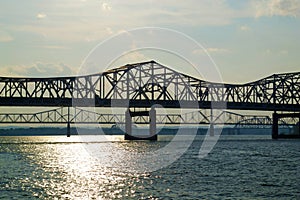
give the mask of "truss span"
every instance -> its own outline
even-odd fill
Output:
[[[125,124],[125,114],[105,114],[98,112],[75,107],[67,108],[62,107],[58,108],[34,113],[14,113],[0,114],[0,123],[5,124],[59,124],[107,124],[111,125],[116,124]],[[172,125],[177,124],[192,125],[211,124],[210,119],[214,119],[213,124],[232,125],[237,128],[246,127],[264,127],[272,125],[272,120],[269,116],[255,115],[244,115],[232,112],[224,111],[218,113],[211,118],[205,111],[197,110],[199,111],[190,112],[179,114],[156,114],[156,124],[168,124]],[[137,116],[132,118],[135,124],[149,124],[149,116]],[[288,117],[286,120],[280,119],[279,124],[287,126],[292,126],[297,124],[297,120]]]
[[[183,74],[153,61],[141,63],[130,64],[98,74],[74,77],[38,78],[22,78],[0,77],[0,106],[59,106],[70,107],[73,105],[84,107],[89,107],[93,106],[100,107],[144,107],[149,108],[155,104],[159,104],[167,108],[179,108],[181,102],[188,106],[192,102],[196,102],[200,108],[207,109],[211,108],[212,103],[226,103],[228,109],[251,110],[288,111],[300,111],[300,72],[291,73],[277,74],[249,83],[243,84],[233,84],[213,83]]]

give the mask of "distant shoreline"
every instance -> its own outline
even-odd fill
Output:
[[[29,128],[4,128],[0,129],[0,136],[53,136],[66,135],[67,131],[67,128],[49,127],[37,127],[33,128],[31,127]],[[97,135],[101,134],[110,135],[125,135],[124,131],[118,128],[112,128],[107,127],[103,128],[71,128],[71,135]],[[254,128],[243,128],[239,129],[231,128],[223,128],[222,135],[271,135],[271,128],[262,128],[258,129]],[[158,135],[175,135],[178,131],[178,127],[173,128],[173,127],[168,128],[164,127],[159,131]],[[197,135],[205,135],[208,129],[201,127],[197,131]],[[188,133],[193,130],[197,129],[197,127],[182,127],[181,130]],[[140,128],[136,131],[146,131],[149,129],[144,128]]]

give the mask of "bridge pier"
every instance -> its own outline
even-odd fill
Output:
[[[272,134],[272,139],[285,138],[300,138],[300,113],[283,113],[279,114],[275,112],[273,114]],[[278,120],[282,118],[298,118],[299,120],[297,125],[298,127],[294,129],[294,133],[292,134],[283,134],[279,135],[278,132],[279,128],[278,127]]]
[[[211,107],[210,120],[209,132],[210,136],[212,136],[213,138],[214,134],[214,119],[213,114],[213,110]]]
[[[70,137],[71,133],[70,124],[70,108],[69,106],[67,111],[68,113],[67,112],[68,116],[67,129],[67,137]]]
[[[298,134],[300,137],[300,113],[298,113]]]
[[[131,114],[129,108],[125,111],[125,139],[126,141],[130,134],[131,136],[132,134],[132,121]]]
[[[125,135],[124,139],[127,140],[151,140],[155,141],[157,140],[156,127],[156,110],[153,108],[150,109],[150,111],[143,111],[131,112],[129,108],[128,108],[125,113]],[[132,117],[136,117],[134,116],[149,116],[150,121],[149,122],[149,136],[139,135],[133,135],[132,132]]]
[[[275,111],[272,115],[272,139],[278,139],[278,115]]]
[[[210,136],[212,136],[213,138],[214,134],[214,125],[215,124],[211,123],[209,128],[209,132]]]
[[[67,126],[67,137],[70,137],[71,133],[70,127],[70,123],[68,121]]]
[[[152,137],[156,140],[157,140],[156,127],[156,110],[153,108],[151,108],[149,112],[150,124],[149,123],[150,127],[148,128],[150,128],[149,133],[150,131],[150,138]]]

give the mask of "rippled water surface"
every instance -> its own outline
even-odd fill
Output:
[[[300,199],[300,140],[271,140],[269,136],[222,136],[210,154],[202,159],[197,158],[203,138],[197,138],[183,155],[171,165],[153,172],[137,173],[128,169],[134,168],[139,160],[135,152],[147,152],[156,150],[168,144],[170,138],[161,136],[158,142],[141,141],[137,142],[131,141],[123,141],[121,136],[114,136],[106,137],[106,140],[93,136],[73,136],[69,138],[61,136],[53,137],[0,137],[0,199],[30,199],[34,197],[44,199],[177,199],[281,199]],[[156,161],[151,160],[146,165]]]

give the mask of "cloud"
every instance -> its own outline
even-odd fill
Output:
[[[250,27],[246,25],[242,25],[242,27],[241,25],[239,29],[242,31],[246,31],[245,32],[252,30],[251,29]]]
[[[271,49],[266,49],[263,53],[263,55],[271,55],[273,53]]]
[[[244,3],[242,7],[235,7],[229,1],[223,0],[200,0],[179,1],[167,0],[161,1],[153,3],[153,0],[146,0],[142,1],[138,0],[124,1],[108,0],[96,1],[79,1],[58,1],[54,3],[45,2],[43,5],[45,10],[36,15],[36,19],[43,19],[48,18],[43,23],[31,22],[32,18],[25,17],[17,22],[9,25],[9,30],[34,34],[34,36],[38,35],[45,36],[45,39],[70,42],[100,41],[121,30],[127,30],[138,27],[147,26],[175,28],[181,29],[182,27],[187,28],[200,28],[204,26],[222,26],[232,24],[237,18],[247,18],[256,16],[269,15],[272,13],[280,13],[283,15],[282,11],[295,13],[295,9],[297,5],[295,0],[271,0],[267,1],[251,0]],[[242,26],[240,30],[245,31],[249,30],[247,26]],[[270,10],[276,10],[271,12]]]
[[[298,0],[262,0],[264,1],[259,0],[257,1],[255,1],[256,15],[254,16],[258,17],[267,16],[271,17],[272,16],[288,16],[297,17],[300,13],[300,1]]]
[[[203,49],[197,49],[192,52],[192,53],[196,55],[198,54],[202,55],[207,53],[205,52],[213,54],[220,53],[228,53],[232,52],[228,49],[222,48],[207,48]]]
[[[145,18],[148,22],[157,24],[158,23],[165,25],[166,24],[183,24],[189,26],[221,26],[231,24],[235,18],[248,16],[250,10],[246,9],[247,10],[235,9],[230,6],[228,2],[224,0],[200,0],[202,1],[194,0],[187,1],[179,1],[165,0],[159,2],[155,4],[149,4],[147,7],[152,14],[148,14],[149,12],[139,13],[143,17],[139,19]],[[134,2],[140,4],[142,4],[138,2],[143,2],[145,1]],[[153,1],[147,1],[151,3]],[[135,5],[131,5],[132,8]]]
[[[0,31],[0,42],[9,42],[14,40],[14,38],[6,32],[2,31]]]
[[[178,25],[187,27],[191,26],[195,27],[208,26],[222,26],[232,23],[235,18],[250,16],[249,12],[244,10],[235,9],[229,6],[225,0],[204,0],[200,1],[196,0],[191,0],[187,3],[182,1],[175,1],[167,0],[153,3],[153,0],[139,1],[141,0],[121,1],[112,0],[108,2],[102,1],[88,1],[84,2],[78,1],[60,1],[56,4],[46,2],[44,6],[45,13],[41,12],[36,15],[36,19],[43,19],[47,18],[48,14],[52,17],[48,19],[43,24],[30,21],[32,18],[24,18],[20,24],[16,23],[10,25],[10,29],[14,31],[21,31],[45,36],[49,39],[74,42],[102,40],[119,30],[126,30],[138,27],[147,26],[169,27]],[[80,12],[76,11],[80,8]],[[106,27],[110,27],[108,30]]]
[[[75,20],[75,17],[73,21],[64,20],[58,21],[48,20],[45,23],[36,25],[34,24],[25,24],[18,26],[12,26],[12,31],[19,31],[21,32],[37,34],[46,39],[52,39],[58,42],[82,42],[86,41],[90,42],[102,40],[113,34],[118,32],[118,29],[112,28],[109,26],[105,26],[105,24],[109,24],[102,21],[93,19],[89,20]],[[114,24],[111,26],[113,27],[116,25]]]
[[[114,33],[112,29],[109,27],[108,27],[104,30],[106,30],[109,35],[110,33],[110,35]]]
[[[36,16],[37,19],[43,19],[47,17],[47,15],[43,13],[38,13]]]
[[[288,50],[282,50],[278,53],[281,55],[285,55],[289,54]]]
[[[97,30],[91,31],[87,34],[86,33],[85,40],[85,41],[90,42],[96,41],[105,36],[109,36],[114,34],[114,32],[110,27],[106,27],[101,30]]]
[[[130,63],[136,63],[143,62],[151,60],[150,58],[143,53],[143,51],[137,51],[139,50],[135,51],[128,52],[125,54],[119,57],[113,61],[110,65],[111,66],[110,68],[122,66],[122,65]]]
[[[69,49],[69,48],[65,46],[53,45],[46,45],[42,46],[39,46],[45,49],[53,49],[60,50],[58,49],[64,50],[65,49]]]
[[[277,50],[265,49],[267,50],[263,51],[263,55],[268,56],[284,56],[289,54],[289,51],[284,49],[282,50]]]
[[[103,2],[102,5],[102,10],[105,11],[111,11],[112,7],[107,3]]]
[[[68,66],[65,64],[61,63],[57,64],[49,63],[44,63],[38,62],[30,66],[23,65],[15,66],[8,66],[0,68],[0,70],[1,76],[5,76],[9,77],[13,76],[14,77],[42,77],[50,77],[65,76],[69,76],[74,74],[73,70]]]

